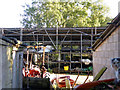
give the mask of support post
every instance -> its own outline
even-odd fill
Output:
[[[49,51],[48,53],[48,69],[49,67]]]
[[[82,68],[82,33],[81,36],[81,62],[80,60],[81,64],[81,70]]]
[[[17,49],[14,45],[13,49],[12,53],[13,51],[13,57],[12,55],[13,59],[13,75],[12,84],[12,88],[22,88],[23,80],[22,81],[22,76],[23,62],[23,51],[19,51],[18,48]]]
[[[16,60],[16,47],[13,47],[13,57],[12,55],[13,59],[13,75],[12,84],[12,88],[17,88],[16,85],[16,68],[17,70],[16,63],[17,65]]]
[[[93,29],[91,29],[91,46],[92,48],[93,40]]]
[[[30,65],[30,69],[32,69],[32,64],[33,52],[31,55]]]
[[[23,88],[23,80],[22,76],[23,64],[23,51],[21,51],[20,54],[20,88]]]
[[[21,29],[20,32],[20,41],[22,41],[22,35],[23,29]]]
[[[58,52],[58,27],[57,25],[56,32],[56,48]]]
[[[70,51],[70,74],[71,72],[71,62],[72,58],[71,49]]]
[[[45,62],[45,51],[46,47],[43,47],[43,67],[45,65],[44,60]]]
[[[16,68],[16,79],[17,77],[16,82],[16,87],[19,88],[20,82],[19,84],[20,80],[20,52],[17,51],[16,54],[16,58],[17,56],[16,61],[17,65]],[[14,78],[14,77],[13,76],[13,78]]]
[[[69,44],[71,44],[70,53],[70,74],[71,72],[71,66],[72,54],[72,43]],[[71,42],[72,40],[72,34],[71,36]]]
[[[29,59],[29,50],[27,50],[27,71],[28,71]]]
[[[58,66],[58,73],[60,73],[60,61],[61,57],[59,48],[58,47],[58,26],[57,24],[56,31],[56,47],[58,55],[58,63],[59,61]]]
[[[95,36],[97,33],[97,28],[95,26]]]

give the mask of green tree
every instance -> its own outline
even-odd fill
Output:
[[[111,19],[105,15],[108,13],[109,8],[103,5],[102,1],[100,0],[93,1],[91,0],[79,0],[79,2],[73,1],[75,2],[71,2],[71,0],[70,0],[67,2],[56,2],[58,1],[54,2],[40,2],[40,0],[33,0],[31,4],[32,5],[25,5],[24,9],[25,9],[24,11],[22,23],[24,27],[30,27],[28,28],[35,27],[52,27],[56,27],[57,24],[59,28],[60,27],[89,27],[106,26],[107,21],[108,22],[110,22]]]

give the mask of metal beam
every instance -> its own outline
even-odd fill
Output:
[[[65,31],[63,30],[74,30],[72,29],[79,30],[89,30],[97,28],[95,29],[99,30],[105,30],[107,28],[105,27],[81,27],[75,28],[77,27],[69,28],[60,28],[60,27],[57,29]],[[22,28],[24,31],[33,31],[37,30],[38,31],[47,29],[45,30],[56,30],[56,28]],[[21,29],[21,28],[0,28],[1,29],[8,30],[12,30],[17,31]]]
[[[61,42],[63,42],[59,45],[62,46],[63,43],[68,34],[70,30],[68,30],[66,34]]]
[[[46,30],[45,31],[52,43],[55,48],[57,49],[53,41]]]
[[[58,36],[66,36],[64,35],[68,36],[72,36],[70,35],[75,36],[80,36],[81,32],[80,34],[58,34]],[[20,36],[20,34],[2,34],[5,36]],[[48,36],[47,34],[34,34],[34,37],[35,36],[39,35],[40,36],[45,35],[43,36]],[[32,36],[33,34],[22,34],[22,36]],[[49,34],[49,36],[57,36],[56,35],[56,34]],[[102,34],[100,33],[98,34],[93,34],[93,36],[96,36]],[[92,34],[83,34],[84,36],[88,36],[89,35],[90,36]]]
[[[82,46],[82,33],[81,35],[81,62],[80,60],[81,64],[81,70],[82,68],[82,52],[83,54],[82,49],[83,49]]]

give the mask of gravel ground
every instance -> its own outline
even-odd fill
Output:
[[[67,74],[50,74],[50,80],[52,80],[54,78],[64,76],[70,76],[70,79],[73,79],[75,81],[77,77],[77,75]],[[88,75],[79,75],[78,79],[77,80],[76,84],[81,84],[86,80],[87,76]],[[85,82],[89,82],[93,80],[93,76],[89,76],[88,80]]]

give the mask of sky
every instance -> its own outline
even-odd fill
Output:
[[[22,26],[20,22],[22,19],[23,18],[19,15],[22,14],[23,14],[23,10],[24,10],[22,6],[23,5],[25,5],[25,3],[30,3],[31,0],[1,0],[0,3],[0,28],[18,28],[22,27]],[[110,6],[110,13],[109,11],[108,16],[114,18],[116,15],[117,17],[118,11],[118,1],[120,1],[120,0],[103,0],[104,4],[108,6],[109,8]]]

